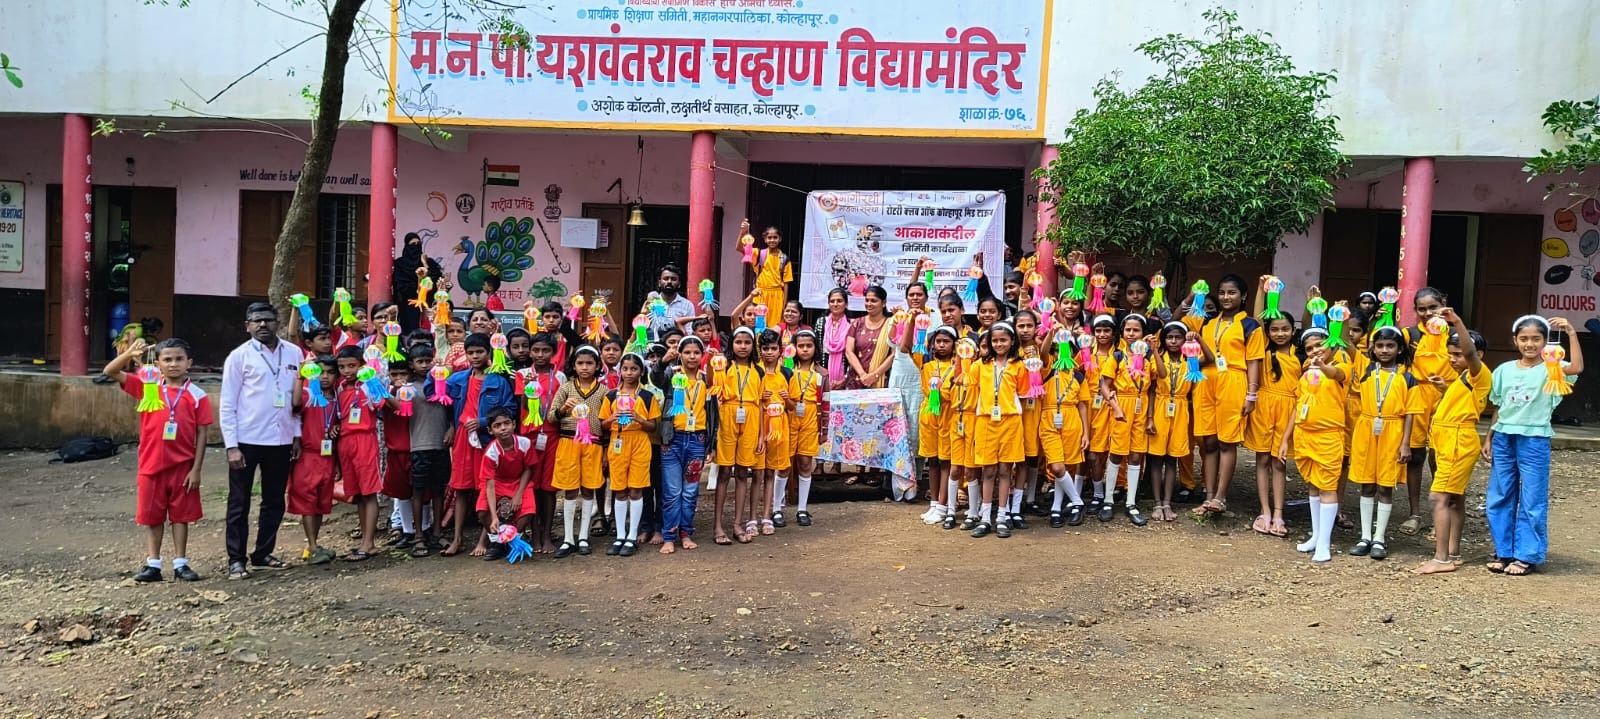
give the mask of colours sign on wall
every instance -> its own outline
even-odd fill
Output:
[[[852,0],[553,0],[514,10],[514,18],[534,37],[522,48],[455,15],[444,2],[392,2],[396,6],[391,54],[398,87],[389,109],[390,119],[538,127],[689,129],[699,127],[760,132],[824,131],[845,134],[1040,138],[1044,101],[1043,81],[1052,0],[925,0],[895,3]]]
[[[1590,198],[1572,207],[1559,207],[1552,212],[1546,226],[1546,236],[1541,245],[1541,269],[1538,310],[1541,314],[1565,316],[1582,326],[1582,320],[1596,315],[1600,288],[1596,278],[1597,268],[1600,264],[1600,200]]]
[[[828,292],[838,287],[884,286],[890,298],[901,298],[921,258],[930,258],[936,265],[934,286],[965,289],[977,253],[983,252],[983,268],[995,292],[1004,272],[1004,194],[997,191],[816,191],[807,195],[805,227],[806,249],[800,275],[800,300],[805,307],[826,308]],[[851,308],[862,309],[859,292],[852,292]]]

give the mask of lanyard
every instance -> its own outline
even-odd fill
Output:
[[[799,402],[808,402],[810,389],[813,383],[815,372],[807,370],[802,372],[800,380],[800,391]]]
[[[340,415],[338,403],[333,403],[331,407],[327,407],[323,408],[324,418],[324,430],[323,439],[326,439],[334,423],[339,420]]]
[[[1221,342],[1221,338],[1234,323],[1234,319],[1231,316],[1225,323],[1220,316],[1215,321],[1217,329],[1213,332],[1213,349],[1217,354],[1222,354]]]
[[[1389,375],[1389,380],[1386,385],[1380,376],[1376,379],[1377,391],[1375,410],[1375,415],[1381,417],[1386,399],[1395,379],[1398,375],[1398,368],[1391,370],[1384,370],[1380,366],[1379,373],[1387,372]]]
[[[1004,379],[1004,375],[1008,365],[1008,361],[1004,360],[998,360],[992,365],[993,371],[993,407],[998,408],[1001,403],[1000,391]]]
[[[1056,407],[1058,411],[1060,407],[1068,396],[1073,393],[1071,387],[1071,383],[1076,379],[1066,372],[1061,372],[1056,375],[1056,381],[1058,390],[1056,394]]]
[[[167,404],[169,415],[169,423],[176,423],[176,407],[181,398],[186,395],[191,384],[190,380],[186,379],[183,385]],[[163,393],[168,387],[163,379],[161,386]]]
[[[281,343],[274,347],[271,361],[268,357],[267,353],[263,350],[263,346],[258,342],[252,342],[256,352],[262,359],[274,381],[274,386],[276,387],[279,373],[282,368],[282,364],[281,353],[282,347]]]
[[[1179,394],[1179,388],[1180,384],[1183,379],[1183,363],[1170,360],[1169,356],[1164,354],[1162,358],[1164,368],[1168,374],[1169,379],[1170,391],[1169,395],[1176,398]]]
[[[745,403],[744,392],[747,385],[750,373],[755,371],[748,367],[741,368],[736,366],[734,371],[737,376],[737,391],[735,403]],[[745,370],[742,372],[738,371],[741,369]]]

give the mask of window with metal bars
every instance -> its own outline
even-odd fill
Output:
[[[359,222],[358,197],[350,195],[325,195],[320,196],[317,217],[317,297],[330,297],[338,287],[352,288],[356,286]]]

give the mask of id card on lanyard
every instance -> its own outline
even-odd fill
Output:
[[[324,433],[320,445],[320,452],[321,456],[332,456],[334,451],[334,441],[327,436],[331,432],[331,428],[338,422],[338,408],[336,402],[331,406],[324,409]]]
[[[1224,323],[1220,317],[1216,320],[1217,324],[1217,330],[1213,333],[1214,345],[1215,363],[1218,371],[1226,371],[1228,368],[1228,363],[1222,345],[1222,339],[1226,332],[1235,322],[1231,319]]]
[[[1384,425],[1383,410],[1388,395],[1399,372],[1398,368],[1394,370],[1379,370],[1380,376],[1376,379],[1377,390],[1375,400],[1375,417],[1373,421],[1373,435],[1378,437],[1382,434]],[[1380,375],[1384,372],[1388,372],[1389,380],[1386,384]]]
[[[178,424],[176,414],[176,408],[179,401],[187,394],[191,384],[190,380],[185,380],[184,384],[170,400],[166,402],[168,411],[168,418],[163,428],[162,439],[166,441],[177,440]],[[160,390],[165,393],[167,386],[163,379]]]
[[[744,395],[744,391],[749,379],[749,374],[752,370],[745,368],[744,372],[735,372],[738,374],[736,395],[735,400],[737,404],[735,411],[735,423],[741,425],[745,423],[747,419],[746,410],[743,405],[745,401]]]
[[[806,416],[806,407],[812,382],[809,371],[806,376],[801,379],[801,386],[795,409],[795,417],[802,418]]]
[[[991,410],[990,417],[991,421],[997,423],[1002,421],[1000,391],[1002,387],[1005,373],[1008,363],[1004,362],[997,362],[993,367],[993,404]]]
[[[282,408],[288,405],[287,393],[282,389],[279,379],[283,366],[281,355],[282,345],[275,346],[271,360],[258,341],[254,346],[256,353],[260,356],[268,370],[268,374],[272,379],[274,393],[273,404],[274,408]]]

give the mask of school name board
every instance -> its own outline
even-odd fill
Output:
[[[11,181],[0,181],[0,272],[18,273],[23,271],[23,239],[25,212],[25,187],[21,182]]]
[[[1042,134],[1043,81],[1051,0],[924,0],[894,3],[833,0],[551,0],[511,12],[531,37],[523,44],[451,15],[447,4],[394,2],[396,27],[391,47],[397,82],[389,117],[467,125],[594,128],[733,129],[751,131],[1034,138]]]

